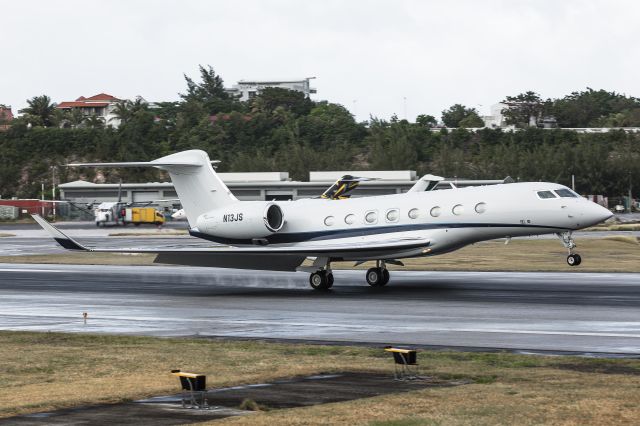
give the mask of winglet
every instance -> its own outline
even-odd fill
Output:
[[[32,214],[33,219],[46,231],[64,248],[69,250],[73,250],[90,251],[89,249],[83,246],[71,238],[66,235],[58,229],[49,223],[38,214]]]

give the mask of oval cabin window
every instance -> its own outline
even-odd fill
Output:
[[[481,214],[485,212],[486,210],[486,203],[482,202],[480,203],[478,203],[475,207],[475,211],[479,214]]]
[[[376,212],[372,211],[370,212],[368,212],[365,216],[365,221],[370,224],[372,224],[376,222],[377,220],[377,216]]]
[[[332,226],[335,222],[335,221],[333,216],[329,216],[325,218],[324,223],[327,226]]]
[[[399,218],[399,210],[397,209],[392,209],[386,212],[386,220],[389,222],[397,222]]]
[[[453,206],[452,213],[455,215],[461,215],[464,211],[464,209],[462,205],[460,204]]]
[[[414,208],[410,210],[409,209],[408,216],[411,219],[417,219],[419,216],[419,209],[415,208]]]
[[[440,216],[441,212],[441,208],[438,206],[434,207],[430,210],[430,215],[434,217],[436,217]]]
[[[355,222],[355,215],[353,214],[348,214],[345,218],[344,220],[346,224],[351,225]]]

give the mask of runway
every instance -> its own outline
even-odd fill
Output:
[[[640,354],[640,274],[468,272],[422,272],[394,271],[389,287],[377,289],[364,284],[364,271],[335,271],[335,285],[331,292],[321,293],[309,289],[306,274],[160,266],[137,267],[117,266],[43,265],[0,264],[0,329],[131,334],[162,336],[210,336],[423,345],[431,346],[514,349],[524,351],[574,351],[580,353]],[[82,312],[89,312],[88,323],[83,325]]]

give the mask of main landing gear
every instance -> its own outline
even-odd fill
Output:
[[[298,269],[305,271],[312,272],[309,277],[309,283],[314,290],[328,290],[333,286],[334,280],[333,274],[330,265],[330,260],[327,258],[316,258],[312,266]],[[386,267],[385,260],[376,260],[376,267],[369,269],[366,273],[366,280],[369,285],[373,287],[380,287],[384,286],[389,282],[390,274]],[[402,264],[396,261],[397,264]]]
[[[573,239],[571,231],[556,234],[561,240],[565,248],[569,249],[568,250],[567,264],[570,266],[577,266],[581,264],[581,256],[574,252],[576,245]]]
[[[378,260],[376,263],[376,267],[369,269],[366,274],[366,280],[369,285],[373,287],[380,287],[384,286],[388,283],[390,278],[390,274],[386,267],[385,262]]]
[[[311,287],[316,290],[328,290],[333,286],[334,280],[333,274],[329,268],[324,270],[320,270],[311,274],[309,280]]]

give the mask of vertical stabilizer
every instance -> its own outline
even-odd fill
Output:
[[[238,201],[214,170],[207,153],[201,150],[190,150],[169,155],[153,161],[151,163],[161,163],[157,167],[166,170],[170,176],[179,198],[184,208],[190,226],[194,227],[198,216],[209,211]]]
[[[207,153],[201,150],[189,150],[169,155],[149,162],[94,163],[81,163],[69,164],[69,166],[110,167],[154,167],[166,170],[170,176],[179,198],[183,206],[190,226],[195,227],[198,216],[213,209],[234,203],[238,201],[214,170]]]

